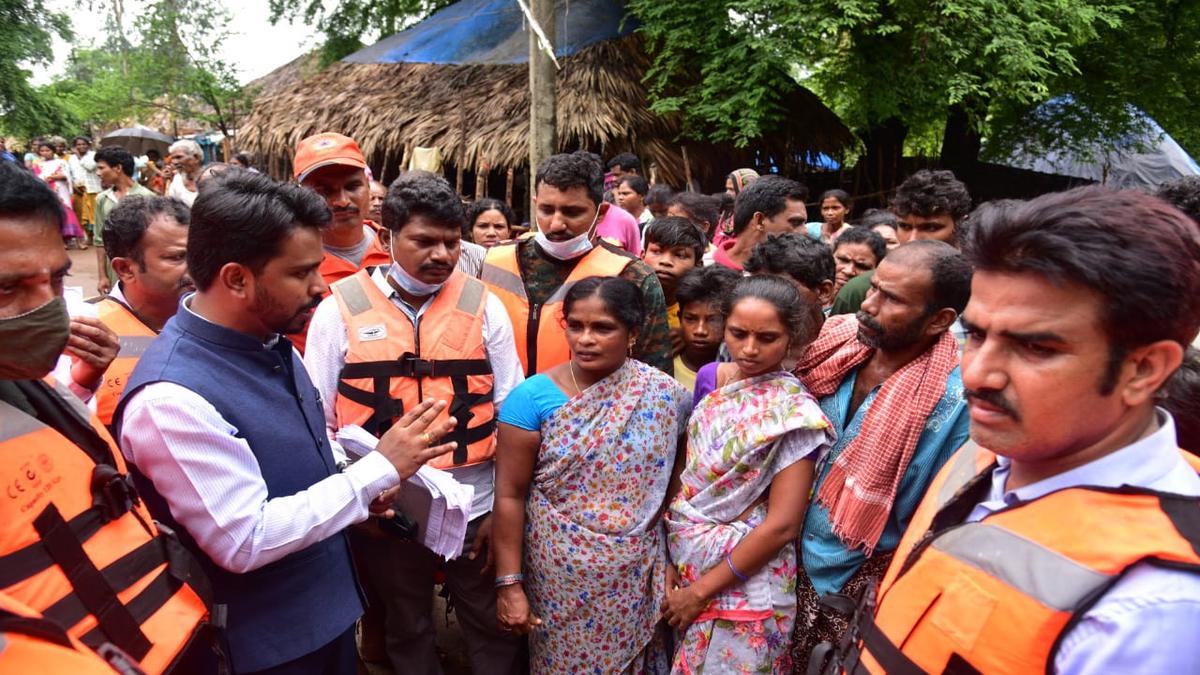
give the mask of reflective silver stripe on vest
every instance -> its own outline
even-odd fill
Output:
[[[457,310],[473,315],[477,312],[484,298],[485,284],[474,278],[468,277],[465,282],[456,307]]]
[[[153,336],[119,336],[119,343],[120,349],[118,353],[119,357],[126,358],[130,357],[139,358],[143,355],[150,345],[156,338]]]
[[[986,573],[1027,596],[1056,611],[1071,611],[1077,608],[1092,592],[1110,581],[1111,576],[1093,570],[1054,551],[1003,528],[985,523],[972,523],[949,530],[933,540],[932,548]]]
[[[334,289],[341,298],[351,316],[356,316],[370,309],[371,304],[357,275],[353,275],[342,280],[335,284]]]
[[[527,299],[525,288],[519,275],[490,264],[485,260],[480,276],[481,280],[487,284],[509,292],[526,301]]]
[[[976,475],[977,457],[980,448],[974,441],[968,440],[966,444],[957,452],[953,460],[952,467],[939,491],[937,499],[937,506],[938,510],[945,506],[963,486],[967,484]]]
[[[21,411],[10,404],[0,401],[0,442],[6,442],[43,429],[45,426],[35,418]]]

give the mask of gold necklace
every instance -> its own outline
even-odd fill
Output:
[[[576,378],[574,371],[574,366],[573,361],[569,361],[569,371],[571,375],[573,383],[577,390],[577,394],[583,394],[583,389],[579,385]]]

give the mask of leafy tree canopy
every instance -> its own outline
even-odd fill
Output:
[[[73,49],[65,72],[42,92],[57,101],[80,126],[92,127],[144,118],[162,110],[177,118],[203,121],[228,133],[237,123],[238,116],[249,111],[250,95],[239,84],[234,70],[217,55],[228,33],[229,15],[217,5],[199,0],[155,0],[126,27],[120,0],[114,0],[110,6],[102,3],[92,9],[107,10],[106,37],[98,47]],[[35,133],[51,131],[43,125]]]
[[[69,19],[63,14],[49,10],[43,0],[0,0],[0,127],[11,133],[22,133],[47,124],[56,127],[67,127],[74,121],[53,99],[46,96],[30,84],[31,67],[47,65],[52,59],[53,35],[68,40],[71,36]]]
[[[1071,133],[1046,134],[1039,141],[1050,144],[1084,144],[1115,131],[1131,132],[1138,126],[1127,104],[1143,108],[1175,133],[1196,129],[1196,100],[1200,3],[1190,0],[793,0],[629,0],[655,62],[647,76],[655,111],[682,114],[689,130],[704,129],[713,139],[732,139],[743,145],[788,114],[776,104],[782,72],[789,72],[820,96],[870,146],[875,131],[886,126],[924,140],[942,133],[957,114],[965,122],[960,129],[977,136],[1019,122],[1037,106],[1059,94],[1072,93],[1092,114],[1061,120]]]

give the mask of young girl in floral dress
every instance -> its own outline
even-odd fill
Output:
[[[688,426],[687,453],[683,470],[672,486],[673,499],[666,516],[669,554],[678,577],[667,592],[666,618],[682,635],[672,664],[675,673],[789,672],[791,665],[787,647],[795,620],[797,563],[794,542],[800,531],[813,477],[814,459],[835,440],[832,428],[814,399],[782,364],[793,343],[805,344],[817,334],[817,327],[795,288],[779,278],[762,276],[740,279],[725,302],[725,340],[734,362],[706,365],[697,374],[694,411]]]

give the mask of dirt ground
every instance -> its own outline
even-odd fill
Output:
[[[97,286],[98,280],[96,254],[94,249],[90,248],[86,251],[74,250],[67,251],[72,262],[70,275],[65,282],[66,287],[79,287],[84,298],[89,298],[97,295]]]
[[[465,644],[463,638],[461,628],[454,615],[446,616],[446,602],[435,594],[434,603],[434,616],[438,635],[437,642],[439,652],[441,656],[445,675],[469,675],[470,671]],[[79,288],[84,299],[97,295],[98,271],[95,250],[90,248],[86,251],[74,250],[67,251],[72,262],[70,276],[66,279],[65,286]],[[380,667],[373,664],[368,666],[368,675],[393,675],[393,671],[385,666]]]

